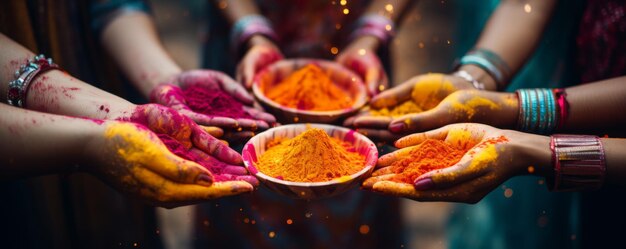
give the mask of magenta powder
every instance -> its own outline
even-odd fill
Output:
[[[208,169],[213,175],[214,181],[216,182],[228,180],[226,177],[220,175],[221,171],[228,165],[214,158],[202,158],[190,152],[190,150],[177,140],[165,134],[156,134],[160,139],[171,152],[180,157],[187,160],[193,161]]]
[[[188,107],[195,112],[211,116],[217,116],[235,118],[235,119],[240,118],[255,119],[245,111],[242,104],[233,97],[222,90],[210,90],[203,87],[196,86],[192,86],[183,90],[183,94]]]

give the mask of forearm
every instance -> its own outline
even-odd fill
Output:
[[[606,168],[607,168],[605,182],[611,184],[615,185],[626,186],[626,139],[602,138],[601,141],[605,150],[606,162],[607,163]]]
[[[383,1],[372,1],[365,12],[364,11],[363,16],[372,15],[379,15],[383,16],[387,18],[393,22],[397,31],[403,18],[412,4],[413,4],[417,1],[399,0],[385,0]],[[381,41],[375,37],[364,35],[366,36],[356,37],[352,44],[358,44],[359,47],[365,48],[371,50],[376,50],[381,46]]]
[[[570,131],[601,130],[624,127],[626,124],[626,113],[623,111],[626,110],[626,77],[620,77],[573,87],[566,89],[567,96],[566,98],[569,105],[569,113],[568,117],[565,121],[563,130]]]
[[[66,115],[87,117],[101,119],[106,119],[112,116],[116,116],[122,110],[126,110],[131,103],[123,99],[85,83],[59,70],[52,70],[38,75],[31,82],[26,93],[25,104],[25,108],[38,111]],[[14,72],[29,59],[33,58],[34,54],[30,51],[6,37],[0,34],[0,65],[4,65],[1,70],[0,75],[0,93],[2,101],[6,103],[6,99],[8,86],[8,82],[14,79]]]
[[[162,45],[158,37],[155,27],[151,18],[146,14],[142,12],[133,13],[122,15],[110,22],[103,30],[101,40],[103,44],[122,70],[131,81],[141,92],[148,99],[152,90],[158,84],[169,82],[177,74],[181,72],[181,68],[177,64],[169,55]]]
[[[230,23],[231,25],[241,18],[250,15],[260,15],[260,11],[253,0],[228,0],[224,1],[214,1],[217,5],[225,4],[224,8],[219,7],[222,9],[224,15]]]
[[[497,8],[491,16],[484,29],[478,41],[474,47],[490,50],[501,57],[511,70],[512,76],[521,68],[532,53],[537,45],[556,5],[556,0],[538,0],[522,1],[508,0],[502,2]],[[495,81],[489,74],[477,67],[472,65],[468,65],[461,69],[468,71],[478,80],[485,83],[491,90],[495,90]]]
[[[84,149],[86,144],[90,142],[92,137],[104,128],[99,122],[84,119],[60,116],[25,110],[0,103],[0,153],[1,162],[0,166],[0,178],[7,178],[65,172],[72,170],[78,164],[84,162]]]

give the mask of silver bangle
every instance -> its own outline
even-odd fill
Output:
[[[19,107],[25,107],[26,95],[29,86],[32,80],[40,73],[53,69],[59,69],[58,65],[53,63],[52,59],[48,58],[43,55],[39,55],[31,59],[25,64],[20,66],[20,69],[16,70],[15,75],[15,80],[9,82],[8,86],[7,97],[7,103],[14,106]]]
[[[473,85],[473,87],[479,90],[485,90],[485,85],[482,83],[473,78],[468,72],[463,70],[460,70],[453,73],[453,76],[456,76],[461,78],[469,82]]]

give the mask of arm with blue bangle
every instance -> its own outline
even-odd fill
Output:
[[[508,0],[502,2],[493,13],[482,32],[481,36],[473,49],[460,59],[458,70],[467,72],[474,79],[485,84],[486,90],[503,90],[515,74],[524,64],[536,47],[556,5],[556,0],[547,0],[516,1]]]

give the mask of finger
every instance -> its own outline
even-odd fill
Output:
[[[213,174],[215,182],[220,181],[238,181],[240,180],[248,182],[254,186],[258,186],[258,180],[253,176],[249,175],[247,170],[245,167],[237,165],[231,165],[221,162],[216,159],[197,149],[192,149],[191,151],[195,158],[197,158],[199,164],[203,165],[209,169]]]
[[[219,76],[219,82],[223,90],[243,103],[249,105],[253,104],[254,99],[246,90],[243,86],[235,81],[226,74],[220,73]]]
[[[433,129],[444,126],[453,122],[454,120],[452,116],[448,114],[448,112],[444,110],[444,107],[440,106],[432,109],[421,113],[409,114],[396,118],[391,121],[389,126],[389,130],[394,133],[400,133],[419,132]]]
[[[406,82],[396,87],[391,88],[380,93],[371,99],[370,103],[371,107],[375,109],[381,109],[386,107],[388,108],[393,107],[399,104],[411,99],[411,93],[413,88],[414,82]]]
[[[254,187],[246,181],[226,181],[224,182],[216,182],[212,185],[207,187],[198,185],[178,184],[166,184],[163,188],[172,189],[167,191],[172,193],[163,196],[158,199],[160,203],[168,203],[171,208],[171,203],[179,203],[177,205],[197,203],[202,201],[211,200],[228,196],[236,195],[253,191]]]
[[[259,184],[259,182],[257,178],[253,176],[249,175],[237,175],[223,174],[218,177],[224,181],[243,181],[247,182],[253,186],[258,186]]]
[[[472,157],[466,155],[460,162],[452,166],[428,172],[415,179],[415,188],[418,190],[427,190],[444,189],[452,187],[480,177],[488,172],[488,167],[483,167],[475,165],[470,165]]]
[[[378,169],[372,173],[372,176],[379,176],[391,174],[396,174],[393,171],[392,167],[383,167]]]
[[[394,177],[396,175],[394,174],[389,174],[385,175],[382,175],[370,177],[365,180],[362,185],[362,188],[366,189],[370,189],[378,182],[383,181],[387,181]]]
[[[276,118],[272,115],[261,110],[255,109],[257,108],[248,107],[244,106],[244,110],[249,114],[256,119],[264,121],[267,123],[274,123],[276,122]]]
[[[223,162],[234,165],[241,165],[243,161],[239,154],[217,139],[211,136],[207,133],[199,129],[193,129],[193,136],[192,140],[195,146],[201,150]]]
[[[372,96],[376,95],[387,87],[387,77],[384,71],[381,67],[377,66],[374,67],[370,69],[368,69],[365,75],[365,81],[368,91],[368,93]]]
[[[256,134],[252,131],[233,131],[229,132],[226,132],[222,138],[228,141],[233,142],[242,142],[246,141],[254,136]]]
[[[238,128],[250,130],[255,131],[253,130],[261,129],[265,129],[269,128],[269,124],[267,122],[260,120],[256,120],[244,118],[240,118],[236,119],[236,120],[238,124]]]
[[[428,139],[445,140],[449,131],[451,127],[449,126],[445,126],[443,127],[425,132],[412,134],[398,139],[395,143],[396,148],[403,148],[420,144],[424,141]]]
[[[384,194],[412,199],[418,199],[422,196],[421,192],[416,191],[412,184],[402,183],[386,180],[381,180],[372,183],[372,184],[368,189],[372,191],[377,192]]]
[[[200,127],[201,128],[212,136],[218,138],[222,136],[223,136],[224,132],[221,128],[213,126],[205,126],[199,125]]]
[[[227,166],[221,171],[225,174],[236,175],[248,175],[248,172],[246,168],[242,166]]]
[[[370,128],[374,129],[378,128],[381,129],[385,129],[389,127],[389,125],[393,119],[394,118],[382,116],[362,116],[360,117],[356,117],[353,122],[354,126],[360,128]]]
[[[343,123],[343,126],[346,127],[354,127],[354,121],[356,118],[356,116],[350,116],[352,117],[348,117]]]
[[[159,163],[151,163],[145,164],[148,169],[172,181],[190,184],[199,184],[207,186],[212,184],[214,177],[210,171],[196,163],[182,158],[174,154],[165,148],[163,148],[162,153],[159,155],[160,159],[154,160]]]
[[[237,120],[227,117],[211,116],[200,114],[190,111],[180,110],[181,114],[189,117],[195,122],[200,125],[207,126],[216,126],[222,128],[234,128],[239,125]]]
[[[416,146],[410,146],[412,147],[408,147],[397,150],[391,153],[389,153],[380,157],[377,162],[377,167],[385,167],[389,166],[396,161],[403,158],[407,157],[415,147]]]
[[[362,134],[375,141],[382,142],[390,142],[390,143],[396,140],[402,136],[401,134],[396,134],[391,132],[387,130],[367,129],[356,129],[356,131]]]
[[[415,189],[412,185],[404,183],[398,183],[390,181],[379,181],[373,185],[371,190],[382,193],[412,199],[418,201],[441,201],[450,202],[473,203],[477,203],[497,185],[490,181],[487,176],[482,178],[476,179],[451,188],[437,190],[419,191]]]

